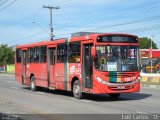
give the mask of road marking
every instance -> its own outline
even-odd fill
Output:
[[[88,103],[92,101],[86,100],[82,100],[74,98],[69,98],[72,100],[84,102],[87,102]]]
[[[73,98],[69,98],[72,100],[76,100],[77,102],[77,99]]]
[[[136,112],[136,113],[141,114],[146,114],[148,113],[137,111]]]
[[[87,100],[81,100],[79,101],[87,102],[88,103],[92,101]]]
[[[47,93],[37,91],[36,93],[40,94],[44,94],[43,95]]]

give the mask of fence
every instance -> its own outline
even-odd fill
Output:
[[[5,70],[5,66],[0,66],[0,72],[4,72]]]

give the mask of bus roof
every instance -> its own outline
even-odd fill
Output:
[[[137,37],[137,36],[129,34],[119,33],[105,33],[91,32],[79,32],[71,34],[71,38],[78,37],[79,37],[83,36],[81,37],[86,36],[90,36],[94,35],[98,36],[101,35],[99,36],[104,35],[117,35],[130,36]]]
[[[16,46],[17,50],[19,48],[25,48],[39,46],[54,45],[52,44],[64,43],[69,40],[70,42],[74,42],[82,40],[86,40],[98,38],[96,37],[101,36],[115,35],[130,36],[135,37],[139,37],[134,35],[129,34],[115,33],[103,33],[87,32],[88,33],[84,32],[80,32],[81,33],[74,33],[76,34],[71,36],[73,37],[69,38],[64,38],[56,39],[52,41],[48,40],[38,42],[27,44]],[[82,34],[82,33],[83,33],[83,37]],[[78,35],[79,34],[79,37]]]

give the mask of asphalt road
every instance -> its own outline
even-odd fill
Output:
[[[40,90],[35,92],[31,91],[29,87],[26,87],[19,84],[15,81],[14,76],[5,76],[0,75],[0,113],[29,114],[125,114],[136,113],[143,114],[156,113],[160,113],[160,89],[156,88],[152,88],[142,87],[140,93],[124,94],[122,94],[122,95],[119,99],[115,100],[110,99],[108,95],[86,95],[86,98],[81,100],[74,99],[71,93],[62,91],[54,91],[43,89]]]

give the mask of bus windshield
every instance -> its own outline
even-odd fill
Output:
[[[95,62],[94,67],[95,65],[96,70],[105,71],[114,71],[121,72],[125,71],[128,72],[133,72],[138,71],[140,67],[139,60],[139,48],[136,46],[97,46],[96,49],[96,55]]]

